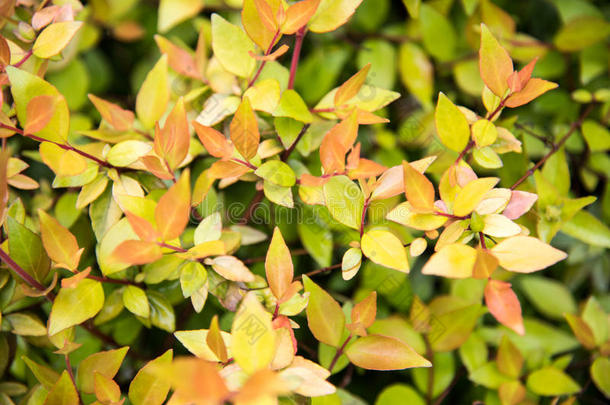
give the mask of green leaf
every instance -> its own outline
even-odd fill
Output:
[[[484,340],[483,340],[478,333],[472,333],[468,339],[460,346],[459,351],[460,359],[469,372],[470,374],[481,367],[487,362],[488,356],[488,350]]]
[[[150,319],[152,324],[157,327],[170,333],[175,330],[175,315],[173,307],[162,294],[156,291],[146,291],[150,306]]]
[[[403,0],[403,4],[404,4],[409,14],[413,19],[417,19],[419,15],[419,10],[421,2],[421,0]]]
[[[593,332],[595,343],[598,345],[602,345],[608,339],[608,328],[607,315],[595,297],[590,297],[588,300],[582,313],[582,318],[587,324]]]
[[[38,281],[43,282],[50,269],[51,262],[44,248],[40,237],[32,232],[27,228],[9,216],[7,219],[7,226],[9,239],[8,243],[10,256],[19,266]]]
[[[498,389],[502,383],[507,382],[512,380],[510,377],[506,376],[499,371],[495,362],[489,362],[470,373],[469,378],[472,381],[477,384],[483,385],[485,387],[491,389]]]
[[[462,345],[469,337],[480,316],[486,312],[479,303],[461,308],[452,310],[435,316],[438,324],[438,329],[430,331],[432,335],[431,342],[432,348],[436,351],[450,351],[455,349]]]
[[[255,172],[256,175],[262,178],[266,181],[270,182],[278,186],[287,187],[293,186],[296,182],[296,177],[294,171],[285,163],[279,160],[271,160],[262,164]]]
[[[201,263],[197,262],[187,262],[180,270],[180,282],[184,298],[188,298],[204,286],[207,280],[207,271]]]
[[[563,319],[563,314],[568,312],[572,314],[576,312],[576,304],[570,292],[563,283],[557,281],[552,279],[532,275],[527,277],[523,277],[520,281],[521,288],[537,310],[548,317],[556,319]]]
[[[47,329],[37,317],[33,315],[25,313],[14,313],[6,315],[3,319],[7,321],[12,328],[11,332],[17,335],[26,336],[47,336]]]
[[[546,367],[535,371],[528,376],[527,381],[527,388],[537,395],[546,396],[554,396],[574,394],[580,391],[580,386],[569,376],[559,369],[552,367]]]
[[[583,124],[581,128],[582,133],[589,147],[592,152],[601,152],[606,151],[610,149],[610,131],[606,128],[595,121],[591,120],[586,120]]]
[[[37,379],[47,390],[51,390],[61,376],[57,372],[50,368],[45,365],[42,365],[37,363],[25,356],[21,357],[25,363]]]
[[[470,137],[470,128],[467,120],[464,114],[460,111],[458,107],[453,104],[450,99],[441,92],[439,96],[435,112],[435,120],[437,132],[442,143],[448,148],[457,152],[461,152],[465,148],[469,141]]]
[[[434,85],[434,68],[426,53],[417,45],[409,42],[404,42],[400,47],[398,64],[401,81],[414,96],[427,108],[431,107],[431,100],[433,95]]]
[[[560,51],[569,52],[577,51],[583,49],[600,41],[610,34],[610,24],[603,17],[586,16],[573,19],[563,26],[554,39],[554,43]]]
[[[454,377],[456,370],[454,357],[452,353],[436,353],[434,357],[433,377],[432,396],[435,397],[441,394],[450,384]],[[418,368],[412,370],[412,374],[416,387],[422,392],[428,392],[428,387],[430,375],[430,369]]]
[[[282,94],[280,101],[273,114],[274,117],[288,117],[303,123],[312,123],[313,117],[304,101],[296,91],[289,89]]]
[[[327,267],[331,265],[333,249],[333,236],[331,231],[326,225],[318,223],[313,217],[307,217],[302,222],[297,223],[297,230],[302,243],[307,251],[321,267]]]
[[[103,351],[92,354],[83,360],[80,364],[77,373],[76,378],[78,385],[83,392],[88,393],[94,393],[94,375],[96,372],[108,378],[112,379],[117,373],[129,348],[127,346],[118,349]]]
[[[405,384],[397,383],[384,388],[375,401],[375,405],[394,405],[402,403],[412,405],[425,405],[425,401],[414,388]]]
[[[593,363],[590,370],[591,376],[595,384],[598,388],[605,396],[606,398],[610,398],[610,359],[607,357],[598,357]]]
[[[156,122],[161,118],[165,111],[169,100],[169,88],[167,66],[167,55],[162,55],[151,71],[147,75],[138,93],[136,100],[136,114],[146,129],[150,129],[154,127]]]
[[[316,12],[309,23],[309,29],[314,32],[319,33],[332,31],[345,23],[350,18],[362,1],[363,0],[321,0]]]
[[[574,215],[574,217],[562,225],[561,231],[588,244],[606,248],[610,248],[610,228],[590,213],[586,211],[580,211]]]
[[[170,382],[159,376],[156,370],[159,367],[168,367],[171,363],[174,351],[170,349],[160,356],[152,360],[142,367],[130,383],[128,397],[133,405],[161,405],[165,400],[170,388]]]
[[[134,286],[130,285],[125,288],[123,295],[123,303],[125,307],[131,312],[136,315],[143,318],[148,318],[150,314],[150,310],[148,300],[145,292],[141,288]]]
[[[96,315],[102,309],[104,301],[104,292],[101,283],[97,281],[89,279],[82,279],[75,288],[62,288],[54,301],[49,319],[48,330],[50,336],[54,335],[59,332],[72,326],[80,324]]]
[[[267,198],[272,202],[279,205],[290,208],[294,208],[294,202],[292,192],[290,187],[280,186],[268,181],[264,181],[263,186],[264,193]]]
[[[349,345],[346,351],[346,355],[353,364],[366,369],[375,370],[397,370],[415,367],[431,367],[431,363],[420,355],[410,346],[398,339],[379,335],[370,335],[357,339],[353,344]]]
[[[306,309],[307,318],[309,327],[314,336],[319,341],[334,347],[338,347],[341,343],[345,322],[345,316],[339,304],[325,291],[316,284],[307,276],[303,276],[303,283],[306,291],[310,294],[309,299],[309,303]]]
[[[364,203],[364,195],[358,186],[346,176],[334,176],[323,187],[326,204],[333,218],[339,222],[353,229],[360,229],[361,220]]]
[[[446,61],[450,60],[454,57],[457,41],[457,36],[450,21],[442,14],[438,12],[435,8],[425,3],[420,6],[420,16],[419,20],[423,39],[423,43],[428,53],[440,61]]]
[[[80,403],[79,396],[73,384],[70,376],[65,369],[49,393],[44,403],[46,405],[77,405]]]
[[[249,52],[255,52],[254,44],[242,29],[230,23],[219,15],[215,13],[211,16],[212,30],[212,46],[215,56],[223,67],[229,72],[241,77],[247,78],[251,75],[256,65],[256,61],[250,56]]]
[[[26,114],[27,106],[31,99],[37,96],[44,95],[51,96],[55,98],[54,106],[55,110],[52,117],[47,125],[41,130],[34,134],[47,140],[62,143],[67,141],[70,119],[68,106],[64,97],[58,92],[56,88],[37,76],[11,66],[7,66],[6,69],[11,85],[11,92],[15,101],[17,116],[23,125],[26,121]]]

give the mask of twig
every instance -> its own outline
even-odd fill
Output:
[[[310,124],[305,124],[297,136],[295,140],[289,147],[289,148],[284,151],[281,157],[282,162],[283,161],[287,161],[299,142],[307,131],[310,126]]]
[[[328,369],[331,373],[332,371],[340,357],[343,353],[347,344],[351,340],[352,336],[351,334],[350,334],[339,349],[338,349],[333,358],[328,368]]]
[[[68,373],[78,397],[79,404],[82,404],[82,400],[80,396],[80,393],[77,387],[71,364],[69,359],[69,355],[68,353],[64,354],[66,369]]]
[[[341,268],[342,264],[338,263],[330,266],[311,271],[312,272],[305,273],[300,275],[295,278],[295,280],[301,280],[305,275],[309,277],[315,275],[322,273],[328,272],[338,268]]]
[[[573,133],[581,126],[583,122],[586,118],[592,111],[595,105],[591,103],[581,115],[578,120],[572,123],[569,129],[565,135],[558,142],[552,146],[550,151],[520,178],[509,188],[512,190],[514,190],[537,170],[555,153],[562,147]]]
[[[303,40],[306,32],[306,26],[301,27],[296,33],[295,45],[294,48],[291,63],[289,80],[288,85],[288,89],[294,89],[294,82],[298,65],[299,63],[300,54],[302,47]]]
[[[31,287],[41,292],[45,291],[46,287],[44,286],[36,280],[19,265],[0,247],[0,258],[27,284]],[[45,296],[48,300],[52,302],[55,297],[52,292],[48,292]]]
[[[514,126],[519,129],[523,131],[529,135],[543,142],[548,146],[552,147],[554,143],[553,142],[552,140],[544,136],[538,134],[526,126],[519,123],[515,123]]]
[[[23,57],[22,59],[13,65],[14,67],[18,68],[24,64],[33,54],[33,50],[29,50]]]
[[[466,146],[458,156],[455,161],[454,164],[454,165],[458,165],[461,160],[465,157],[470,150],[474,147],[475,143],[473,140],[470,140]]]
[[[258,69],[253,77],[248,83],[247,88],[250,88],[256,81],[260,75],[267,61],[266,60],[262,60],[260,65]],[[266,56],[270,55],[274,45],[280,33],[280,32],[279,28],[275,33],[273,38],[271,42],[264,55]]]
[[[48,140],[31,134],[27,134],[22,130],[12,126],[0,123],[0,127],[13,131],[25,137],[30,138],[39,142],[49,142],[54,144],[65,150],[69,150],[79,154],[84,157],[93,161],[100,165],[109,168],[113,168],[119,170],[122,168],[116,167],[107,162],[100,159],[86,152],[80,150],[69,145],[60,143],[53,141]]]
[[[360,238],[362,239],[364,232],[364,228],[366,220],[366,214],[371,201],[369,196],[369,198],[366,198],[365,202],[364,202],[360,226]]]
[[[427,393],[426,397],[428,405],[432,405],[433,398],[434,384],[434,352],[432,349],[429,339],[427,335],[425,335],[426,352],[427,352],[426,356],[430,362],[431,366],[428,370]]]
[[[453,379],[449,386],[444,390],[434,403],[433,405],[440,405],[443,401],[448,395],[455,386],[464,373],[464,368],[460,368]]]

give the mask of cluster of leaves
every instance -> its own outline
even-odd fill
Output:
[[[404,0],[393,5],[389,0],[224,0],[161,0],[158,5],[139,1],[11,0],[0,5],[0,102],[0,220],[2,225],[0,297],[0,402],[10,404],[221,404],[326,403],[439,404],[446,400],[507,405],[544,403],[546,397],[563,404],[603,402],[610,394],[610,321],[609,268],[610,170],[610,85],[608,79],[608,12],[585,0],[553,1],[549,7],[562,23],[541,21],[551,42],[519,32],[513,16],[490,0]],[[131,91],[120,71],[145,48],[146,55],[133,70]],[[103,49],[106,41],[117,54],[110,63]],[[541,12],[521,16],[538,24]],[[527,274],[550,268],[547,277]],[[409,370],[409,374],[370,371]],[[355,68],[348,62],[355,46]]]

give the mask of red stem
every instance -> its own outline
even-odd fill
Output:
[[[102,166],[109,168],[114,168],[118,170],[121,169],[115,167],[107,162],[103,161],[92,155],[66,144],[62,144],[57,142],[44,139],[35,135],[30,134],[26,134],[23,130],[1,123],[0,122],[0,127],[13,131],[25,137],[35,140],[39,142],[49,142],[54,144],[65,150],[73,151],[79,154],[84,157],[93,161]]]
[[[295,45],[292,57],[291,63],[289,80],[288,85],[288,89],[294,89],[294,82],[298,65],[299,63],[300,54],[305,33],[306,26],[305,26],[298,30],[296,34]]]
[[[367,210],[370,204],[370,198],[367,198],[364,203],[361,219],[360,228],[360,238],[362,239],[363,236]]]
[[[345,349],[346,346],[353,336],[350,334],[339,349],[338,349],[329,366],[328,370],[331,372]]]
[[[24,64],[32,55],[33,54],[33,50],[29,50],[20,61],[19,61],[13,65],[14,67],[18,68]]]
[[[590,104],[587,108],[582,114],[577,121],[573,122],[568,131],[560,140],[557,144],[554,144],[549,152],[520,178],[512,185],[510,189],[514,190],[537,170],[555,153],[560,149],[574,132],[581,126],[583,122],[593,109],[594,104]]]
[[[0,258],[25,282],[33,288],[34,288],[41,292],[47,288],[44,286],[35,279],[20,266],[0,247]],[[49,301],[53,301],[54,297],[53,292],[48,292],[45,296]]]
[[[259,77],[267,61],[266,60],[262,60],[260,65],[258,69],[253,77],[249,82],[247,86],[247,88],[251,87],[256,81]],[[268,48],[265,53],[265,56],[267,56],[272,53],[271,52],[280,33],[280,30],[278,29],[275,34]]]

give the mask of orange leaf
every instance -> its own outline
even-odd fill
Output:
[[[335,95],[334,101],[336,106],[341,106],[351,99],[357,95],[364,83],[371,66],[371,64],[369,63],[344,83],[340,86]]]
[[[308,23],[311,18],[315,13],[321,0],[303,0],[290,6],[286,12],[286,19],[281,29],[282,33],[288,35],[293,34]]]
[[[350,361],[357,366],[367,369],[374,370],[396,370],[414,367],[430,367],[431,363],[420,355],[411,347],[402,341],[396,338],[378,335],[371,335],[360,338],[346,349],[346,354]]]
[[[348,176],[353,179],[359,179],[366,178],[375,177],[383,173],[387,168],[369,159],[361,158],[358,163],[358,165],[355,169],[348,171]]]
[[[353,307],[351,315],[352,323],[360,322],[365,329],[371,326],[375,320],[377,311],[376,301],[377,297],[376,292],[372,291],[367,297]]]
[[[42,130],[49,122],[53,116],[55,109],[55,99],[53,96],[45,95],[41,95],[32,98],[27,104],[26,115],[26,121],[24,131],[27,134],[33,134]]]
[[[479,52],[479,65],[481,77],[488,88],[497,96],[502,98],[508,87],[508,79],[513,71],[513,65],[512,60],[508,53],[498,42],[494,37],[485,24],[481,24],[481,44]]]
[[[352,149],[350,153],[347,158],[347,163],[346,167],[349,171],[350,170],[357,168],[360,160],[361,143],[357,143]]]
[[[142,162],[150,172],[160,179],[169,180],[174,178],[173,174],[169,172],[167,168],[160,159],[156,156],[152,155],[147,155],[149,156],[144,156],[140,158]]]
[[[154,148],[155,152],[167,162],[171,170],[176,169],[184,160],[188,153],[190,142],[190,136],[183,98],[180,98],[170,113],[165,122],[164,128],[155,132]]]
[[[266,0],[254,0],[254,3],[258,12],[260,19],[267,29],[276,33],[278,24],[272,9]]]
[[[318,177],[308,174],[304,174],[299,178],[300,184],[301,186],[314,187],[320,187],[327,183],[328,182],[330,178],[328,177]]]
[[[483,279],[489,278],[499,265],[498,259],[486,249],[477,248],[476,257],[472,275],[474,278]]]
[[[343,172],[345,168],[345,150],[339,142],[337,138],[333,136],[329,132],[324,137],[320,146],[320,160],[325,174],[331,174],[337,172]]]
[[[113,256],[121,262],[136,265],[141,265],[151,263],[161,258],[162,254],[161,248],[155,243],[137,240],[127,240],[118,245],[113,252]]]
[[[208,175],[212,178],[219,179],[235,177],[241,176],[251,170],[251,169],[241,164],[231,161],[224,161],[220,160],[213,163],[209,170]]]
[[[161,53],[167,55],[169,65],[173,70],[182,75],[197,79],[201,79],[201,75],[194,57],[187,51],[177,46],[165,38],[156,34],[154,38],[159,48]]]
[[[514,108],[526,104],[550,90],[554,89],[559,86],[556,83],[537,78],[531,78],[521,91],[512,94],[508,98],[505,104],[507,107]]]
[[[134,114],[132,111],[126,110],[115,104],[102,99],[94,95],[90,94],[88,96],[90,100],[94,105],[104,120],[106,121],[118,131],[126,131],[131,128],[134,120]]]
[[[133,230],[138,236],[142,241],[152,242],[158,239],[160,235],[158,231],[154,228],[152,224],[145,219],[130,212],[126,210],[125,214]]]
[[[158,230],[165,241],[174,239],[181,235],[185,228],[189,220],[190,212],[190,178],[189,171],[185,169],[180,178],[160,199],[155,210],[155,218]]]
[[[359,125],[371,125],[376,124],[387,123],[390,121],[386,118],[380,117],[368,111],[360,109],[357,109],[358,121]]]
[[[407,199],[414,209],[420,213],[429,212],[433,210],[435,194],[434,186],[425,176],[414,168],[407,162],[403,161],[404,181],[405,192]]]
[[[520,81],[521,87],[521,88],[525,87],[528,82],[530,79],[535,66],[538,60],[538,57],[536,57],[531,61],[517,73]]]
[[[490,279],[485,288],[485,302],[491,314],[501,323],[521,335],[525,333],[521,311],[521,307],[518,299],[511,287],[511,284],[503,281]]]
[[[87,267],[86,269],[82,271],[75,274],[75,275],[61,280],[61,287],[64,288],[76,288],[81,280],[87,278],[91,271],[91,267]]]
[[[233,118],[230,125],[230,133],[232,141],[239,152],[244,158],[249,160],[256,155],[260,139],[260,135],[256,118],[256,116],[247,97],[244,97]]]
[[[286,245],[281,233],[278,227],[276,227],[266,256],[265,266],[268,283],[272,292],[277,299],[280,299],[288,289],[293,279],[294,271],[292,260],[289,249]]]
[[[289,46],[285,44],[281,45],[281,46],[271,53],[267,55],[258,55],[252,51],[249,51],[250,56],[255,59],[261,61],[271,61],[275,60],[284,54],[289,50]]]
[[[233,152],[233,147],[227,140],[223,134],[213,128],[203,125],[196,121],[191,121],[198,137],[210,155],[219,158],[223,158],[230,157]]]

